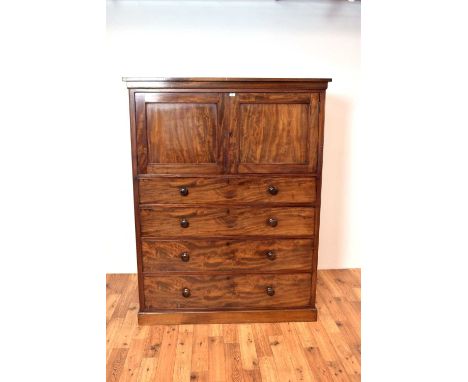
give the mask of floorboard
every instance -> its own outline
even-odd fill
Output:
[[[106,334],[107,348],[107,381],[193,382],[197,381],[220,382],[276,381],[280,382],[345,381],[360,381],[360,338],[360,269],[346,269],[342,270],[322,270],[318,271],[317,294],[318,322],[304,322],[260,324],[235,324],[138,326],[136,315],[138,308],[137,275],[119,274],[107,274]]]

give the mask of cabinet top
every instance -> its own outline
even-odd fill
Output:
[[[328,82],[332,82],[332,78],[235,78],[221,77],[219,78],[207,77],[131,77],[123,77],[122,79],[127,85],[128,89],[137,88],[198,88],[221,89],[245,89],[268,88],[283,88],[290,89],[294,88],[306,90],[308,89],[317,90],[323,90],[327,88]]]

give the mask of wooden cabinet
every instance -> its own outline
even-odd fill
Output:
[[[129,88],[136,234],[140,308],[139,319],[140,324],[179,323],[310,321],[316,320],[315,296],[319,225],[325,94],[329,79],[128,78],[124,78]]]

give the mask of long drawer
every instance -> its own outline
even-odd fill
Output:
[[[305,239],[287,239],[283,240],[252,240],[248,241],[234,240],[194,240],[176,241],[166,240],[162,241],[152,240],[142,240],[143,272],[199,272],[222,271],[228,272],[237,271],[281,271],[310,270],[312,265],[313,240]]]
[[[173,276],[144,276],[144,298],[146,310],[179,309],[258,308],[303,307],[310,305],[311,273],[298,273],[296,274],[268,275],[251,274],[239,275],[195,275]]]
[[[139,180],[140,204],[163,204],[167,203],[192,205],[197,204],[232,203],[313,203],[316,199],[316,182],[315,178],[306,177],[292,178],[267,176],[263,177],[245,177],[231,178],[154,178],[144,178]]]
[[[315,209],[298,207],[257,208],[239,207],[226,208],[216,207],[197,208],[183,207],[172,208],[158,207],[144,207],[140,209],[141,225],[141,237],[192,237],[215,236],[255,236],[259,235],[274,236],[308,236],[313,234],[314,230]]]

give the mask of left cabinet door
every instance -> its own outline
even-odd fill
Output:
[[[136,141],[138,174],[218,174],[224,171],[224,144],[222,122],[222,112],[223,95],[219,93],[177,93],[137,92],[134,99],[135,103]]]

